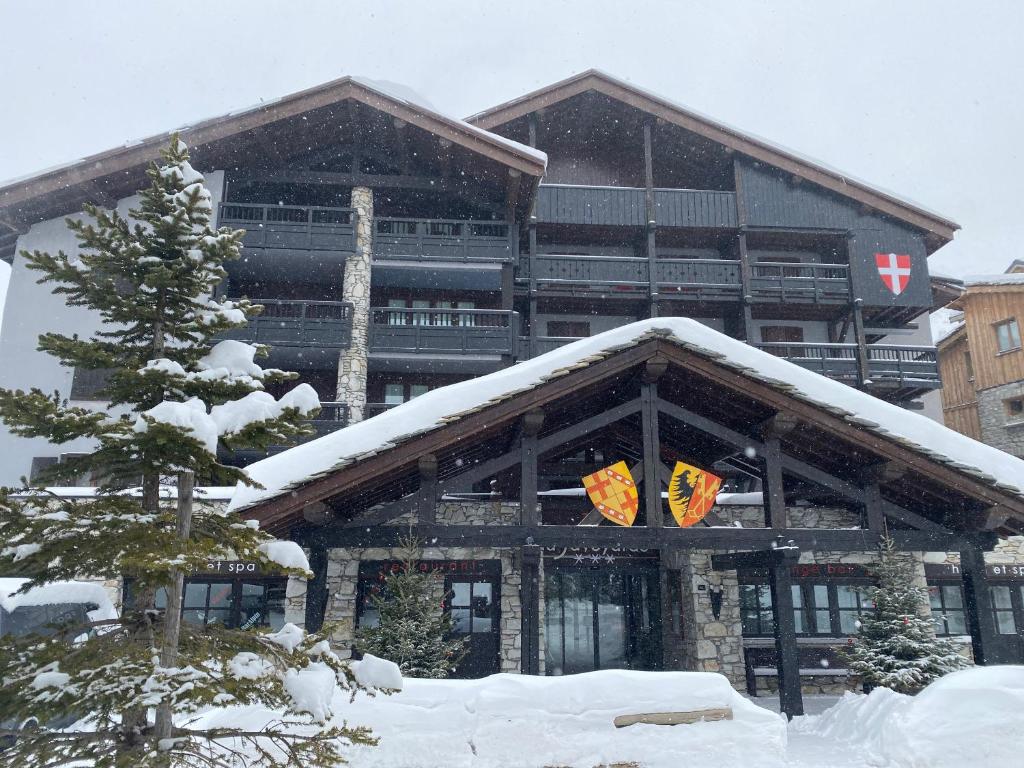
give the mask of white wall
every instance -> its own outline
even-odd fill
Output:
[[[11,267],[5,261],[0,261],[0,333],[2,333],[2,324],[4,309],[6,295],[11,271]]]
[[[37,285],[39,273],[27,269],[25,260],[17,254],[13,264],[0,330],[0,387],[26,390],[37,387],[48,393],[56,391],[63,397],[70,397],[73,369],[62,366],[54,357],[37,351],[38,337],[46,331],[89,337],[99,329],[99,315],[81,307],[68,307],[61,296],[52,293],[52,285]],[[18,486],[22,476],[28,477],[33,457],[52,456],[89,450],[91,441],[77,440],[56,447],[39,438],[24,438],[11,435],[5,425],[0,422],[0,486]],[[61,250],[70,255],[79,252],[77,241],[61,217],[36,224],[17,241],[17,252],[40,250],[54,253]],[[207,174],[207,182],[215,206],[219,204],[223,188],[223,172]],[[116,209],[123,215],[128,215],[128,209],[138,204],[138,196],[120,200]],[[84,407],[91,404],[79,401]]]

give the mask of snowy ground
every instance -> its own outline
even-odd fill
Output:
[[[546,768],[550,766],[582,768],[628,763],[647,768],[951,768],[1018,765],[1024,750],[1024,667],[988,667],[953,673],[913,698],[878,689],[869,696],[809,697],[806,701],[808,715],[788,725],[777,713],[778,700],[768,697],[750,700],[736,693],[722,676],[703,673],[652,673],[613,671],[547,678],[501,675],[475,681],[406,680],[404,690],[391,696],[359,697],[353,704],[338,700],[336,709],[350,725],[370,725],[382,741],[377,748],[356,748],[348,755],[353,768]],[[689,710],[725,706],[733,708],[734,720],[672,727],[641,725],[616,730],[611,721],[619,714]],[[202,725],[259,726],[274,715],[264,710],[228,708],[205,714]]]

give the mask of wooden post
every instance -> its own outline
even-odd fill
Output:
[[[774,635],[777,664],[778,685],[780,698],[780,709],[789,719],[804,714],[799,668],[799,658],[795,626],[794,608],[791,589],[792,583],[790,565],[782,564],[769,567],[769,577],[775,621],[775,631]]]
[[[782,456],[780,438],[795,428],[796,422],[782,414],[777,414],[762,425],[762,435],[764,440],[761,459],[763,492],[766,528],[783,529],[787,527],[787,518],[782,469]]]
[[[521,608],[522,612],[521,625],[521,673],[536,675],[540,673],[539,625],[540,621],[539,600],[539,572],[541,548],[535,545],[527,544],[521,548]]]
[[[528,268],[529,278],[528,289],[529,311],[529,344],[528,355],[531,359],[538,354],[537,343],[538,330],[537,317],[538,304],[536,271],[537,237],[536,195],[535,194],[530,210],[528,225]],[[537,147],[537,117],[535,113],[531,113],[528,117],[529,147]]]
[[[437,499],[437,490],[438,486],[437,477],[438,462],[436,456],[427,453],[418,460],[419,488],[416,495],[416,511],[419,525],[432,525],[436,523]]]
[[[741,294],[741,311],[743,339],[748,343],[753,343],[758,340],[753,337],[752,304],[752,268],[747,243],[747,235],[742,229],[739,233],[737,242],[740,270]]]
[[[528,527],[536,526],[540,524],[537,495],[537,465],[538,461],[537,436],[543,424],[544,418],[544,412],[536,409],[525,413],[522,422],[521,447],[522,456],[521,465],[520,502],[521,510],[521,525]]]
[[[305,614],[305,627],[308,632],[318,632],[323,626],[328,598],[327,572],[328,560],[328,550],[324,544],[311,544],[310,549],[309,563],[314,575],[307,583]]]
[[[656,213],[653,184],[652,131],[650,121],[645,121],[643,128],[643,137],[645,188],[645,216],[646,247],[648,266],[649,317],[658,317],[658,289],[656,243]]]
[[[859,383],[861,387],[870,382],[870,369],[865,328],[862,309],[862,299],[854,298],[852,306],[853,321],[857,351],[857,367]]]
[[[971,637],[974,662],[979,665],[999,663],[998,655],[995,646],[997,640],[995,622],[989,588],[985,575],[985,566],[982,548],[971,542],[964,542],[960,548],[960,564],[965,602],[965,618]]]
[[[661,357],[653,357],[646,362],[641,381],[641,412],[643,455],[643,478],[644,520],[646,526],[660,528],[664,526],[660,473],[660,446],[658,420],[659,419],[657,385],[658,380],[667,368],[668,361]]]

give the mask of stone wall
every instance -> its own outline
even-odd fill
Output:
[[[369,341],[371,268],[373,214],[373,191],[365,187],[353,187],[351,207],[356,211],[355,242],[355,253],[345,263],[342,293],[342,300],[351,303],[353,308],[351,343],[348,349],[343,350],[339,358],[336,399],[348,405],[350,423],[361,421],[365,415],[367,371],[367,360]]]
[[[1024,457],[1024,419],[1019,417],[1013,418],[1008,414],[1004,401],[1009,398],[1024,397],[1024,380],[987,389],[978,392],[978,409],[981,428],[981,441],[1018,457]]]

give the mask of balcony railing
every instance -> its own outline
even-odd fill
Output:
[[[353,251],[355,244],[355,212],[349,208],[268,205],[231,203],[221,203],[219,211],[219,225],[245,229],[244,246],[249,249],[279,249],[297,251]]]
[[[615,226],[643,226],[647,225],[646,192],[643,188],[631,187],[542,184],[538,190],[536,213],[538,223],[581,224]],[[732,228],[737,226],[736,193],[728,191],[659,188],[654,190],[654,218],[660,227]]]
[[[935,347],[873,344],[867,346],[868,373],[872,383],[931,388],[939,386],[940,380]],[[758,348],[777,356],[785,358],[800,366],[831,378],[856,382],[859,378],[857,344],[776,343],[754,344]]]
[[[435,354],[515,355],[518,332],[518,314],[512,311],[416,308],[372,308],[371,313],[370,336],[370,351]]]
[[[315,418],[309,421],[315,432],[315,437],[320,437],[347,426],[349,421],[349,408],[347,404],[342,402],[320,402],[321,409]]]
[[[519,275],[521,279],[535,279],[539,288],[575,292],[635,292],[646,293],[649,289],[650,262],[647,258],[579,255],[540,255],[521,260]],[[732,295],[736,297],[740,295],[739,263],[731,260],[717,259],[697,259],[659,258],[655,264],[655,281],[659,293],[677,294],[688,293]]]
[[[757,262],[751,265],[751,291],[755,299],[783,302],[802,301],[842,303],[850,300],[849,266],[845,264],[810,263]]]
[[[302,347],[347,348],[351,342],[352,320],[352,305],[345,302],[287,300],[269,299],[254,299],[253,303],[263,305],[264,309],[260,315],[252,319],[247,327],[229,331],[224,334],[225,338],[280,347]]]
[[[444,220],[382,217],[374,219],[374,235],[373,258],[380,260],[406,260],[510,263],[517,252],[512,235],[513,229],[507,222],[492,221]]]
[[[402,403],[366,403],[366,418],[371,418],[399,405]]]

